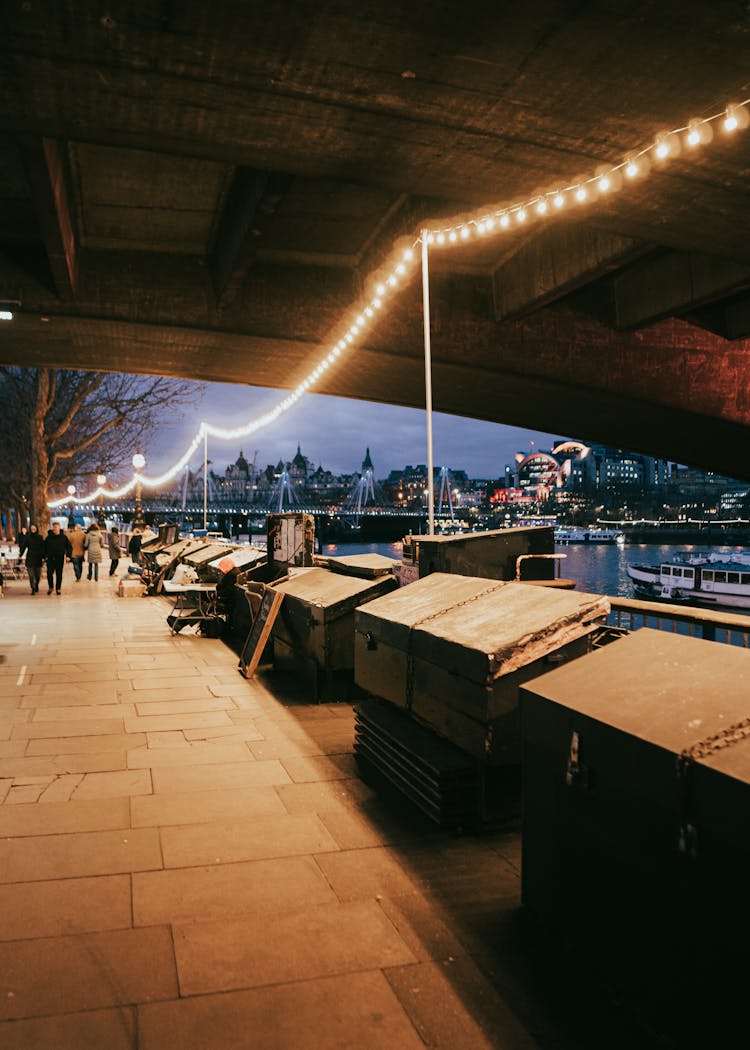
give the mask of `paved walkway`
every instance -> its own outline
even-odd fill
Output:
[[[519,850],[517,835],[464,839],[410,824],[388,809],[357,778],[352,757],[352,714],[349,705],[315,706],[276,696],[272,672],[248,683],[238,674],[233,653],[218,641],[168,633],[162,599],[117,599],[111,579],[75,584],[67,566],[62,596],[30,595],[26,583],[10,582],[0,606],[0,894],[0,1045],[6,1050],[38,1048],[253,1048],[337,1050],[571,1047],[583,1044],[563,1039],[543,1000],[518,928]]]

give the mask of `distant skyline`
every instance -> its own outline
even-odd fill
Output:
[[[369,446],[377,478],[408,464],[427,463],[425,411],[310,393],[274,423],[246,437],[228,441],[209,438],[209,455],[214,473],[220,473],[243,452],[250,463],[258,449],[257,464],[262,469],[268,464],[291,460],[298,446],[313,463],[338,474],[357,471]],[[491,478],[500,476],[517,451],[530,451],[532,447],[549,448],[557,437],[565,436],[435,413],[433,417],[434,465],[466,470],[470,477]],[[146,475],[166,470],[181,457],[203,419],[223,427],[237,427],[271,409],[285,394],[279,391],[228,384],[207,384],[203,398],[176,423],[159,430],[145,451],[147,458]],[[197,468],[202,458],[197,452],[191,464]]]

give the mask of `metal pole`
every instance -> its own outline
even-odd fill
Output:
[[[207,530],[207,509],[208,487],[208,473],[207,468],[208,464],[207,443],[207,428],[204,432],[204,457],[203,472],[204,474],[203,525],[204,530]]]
[[[427,230],[423,229],[421,233],[422,257],[423,322],[424,334],[425,380],[425,393],[427,436],[428,500],[428,532],[430,536],[434,535],[434,480],[433,457],[432,410],[431,354],[430,323],[429,280]]]

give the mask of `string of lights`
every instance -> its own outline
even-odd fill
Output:
[[[337,366],[373,325],[382,311],[414,275],[419,258],[418,248],[424,236],[428,246],[449,247],[479,237],[501,233],[534,219],[541,220],[554,216],[570,204],[580,205],[602,199],[629,182],[646,176],[653,165],[662,166],[684,152],[689,153],[712,142],[717,125],[726,136],[750,126],[750,97],[706,117],[692,119],[686,124],[662,133],[643,148],[629,153],[617,164],[598,168],[594,174],[499,208],[486,208],[452,223],[421,231],[410,246],[395,248],[371,285],[371,290],[358,306],[355,318],[327,348],[323,356],[303,380],[271,410],[241,426],[233,428],[223,428],[204,421],[186,451],[170,469],[155,478],[140,474],[140,484],[151,489],[165,485],[181,472],[208,436],[227,441],[243,438],[269,425],[294,406],[330,368]],[[126,484],[114,491],[99,487],[87,497],[74,500],[78,504],[89,504],[100,496],[115,500],[129,493],[137,484],[139,475],[135,474]],[[51,509],[71,502],[69,497],[47,503]]]

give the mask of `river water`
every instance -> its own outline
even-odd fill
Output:
[[[556,553],[566,556],[561,562],[559,575],[575,580],[577,590],[623,597],[633,597],[633,588],[625,570],[628,563],[658,564],[669,559],[678,552],[702,553],[720,552],[728,555],[746,549],[741,547],[689,545],[677,547],[669,545],[603,545],[572,544],[556,546]],[[377,553],[400,561],[402,554],[402,544],[398,542],[387,544],[323,544],[323,555],[336,556],[367,553]]]

